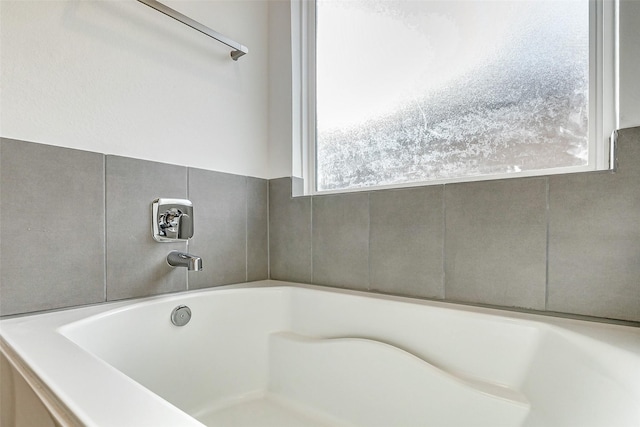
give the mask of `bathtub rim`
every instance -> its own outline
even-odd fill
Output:
[[[0,325],[7,320],[51,314],[73,310],[108,307],[118,308],[122,305],[129,305],[154,301],[168,298],[195,295],[219,290],[253,288],[290,287],[323,291],[385,299],[393,301],[416,303],[437,307],[476,312],[491,315],[510,317],[510,314],[515,314],[514,318],[520,319],[517,314],[526,315],[520,320],[530,320],[534,321],[538,318],[547,319],[552,323],[553,319],[572,320],[589,324],[598,324],[620,326],[640,329],[640,321],[591,316],[575,313],[542,310],[513,306],[503,306],[457,300],[394,294],[376,290],[352,289],[335,286],[296,282],[274,279],[264,279],[255,281],[213,286],[205,288],[191,289],[152,295],[136,297],[43,310],[5,315],[0,315]]]

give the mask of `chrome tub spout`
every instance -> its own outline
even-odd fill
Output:
[[[167,259],[168,264],[173,267],[186,267],[190,271],[202,271],[202,261],[200,257],[192,255],[187,253],[177,251],[173,251],[168,254]]]

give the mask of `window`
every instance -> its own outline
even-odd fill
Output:
[[[315,24],[315,51],[310,54],[311,105],[311,170],[317,192],[529,175],[592,170],[608,166],[606,138],[614,126],[602,119],[604,96],[610,85],[603,77],[605,50],[602,35],[608,17],[605,5],[588,0],[481,0],[469,1],[447,0],[417,1],[395,0],[316,0],[310,23]]]

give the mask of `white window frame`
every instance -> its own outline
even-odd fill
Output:
[[[340,193],[420,186],[459,182],[466,182],[583,172],[614,169],[615,129],[619,128],[618,102],[619,98],[618,81],[618,0],[590,0],[589,5],[590,34],[590,54],[595,54],[595,61],[590,61],[589,120],[589,160],[587,166],[567,167],[509,173],[440,179],[425,181],[335,190],[318,191],[316,185],[316,107],[315,90],[316,82],[315,51],[316,0],[291,0],[292,74],[293,140],[292,149],[292,176],[304,178],[304,195]]]

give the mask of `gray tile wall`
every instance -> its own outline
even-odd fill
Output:
[[[189,242],[189,251],[207,260],[203,271],[188,273],[190,287],[199,288],[228,283],[238,283],[246,281],[246,244],[247,204],[246,177],[198,169],[189,169],[189,189],[190,199],[198,209],[193,216],[206,214],[206,221],[197,218],[197,232]]]
[[[105,301],[104,277],[105,273],[105,216],[104,159],[102,155],[88,152],[1,139],[0,144],[0,314],[10,314]]]
[[[355,193],[314,197],[312,203],[312,281],[317,284],[356,289],[366,289],[369,281],[369,193]]]
[[[106,266],[107,300],[114,300],[152,295],[188,289],[185,269],[174,269],[163,261],[167,253],[173,250],[186,251],[188,246],[184,242],[159,243],[151,238],[151,202],[158,197],[175,198],[183,199],[187,197],[187,169],[184,167],[128,158],[115,156],[106,156],[106,244],[107,262]],[[200,213],[195,211],[194,217]]]
[[[268,278],[268,181],[260,179],[201,170],[172,165],[0,138],[0,315],[10,315],[205,287]],[[151,202],[157,197],[190,198],[194,204],[195,237],[188,243],[158,243],[151,238]],[[170,268],[164,259],[171,250],[185,250],[202,257],[204,271],[188,274],[186,270]]]
[[[618,173],[601,173],[554,176],[549,179],[550,210],[549,242],[548,310],[576,313],[602,317],[627,319],[640,321],[640,127],[619,131]]]
[[[247,263],[246,268],[247,275],[246,280],[251,281],[261,280],[269,277],[268,230],[268,211],[269,207],[268,196],[268,181],[263,179],[248,177],[246,182],[247,202],[247,217],[246,242],[247,254],[246,259]]]
[[[376,291],[393,294],[550,311],[640,322],[640,127],[619,131],[619,167],[616,173],[599,172],[308,197],[291,198],[292,179],[282,178],[271,181],[0,138],[0,315],[16,314],[268,278]],[[157,197],[188,197],[195,203],[195,237],[188,243],[156,243],[150,236],[150,202]],[[203,257],[204,271],[195,274],[167,267],[163,258],[172,249],[186,250]]]
[[[370,286],[372,290],[385,292],[392,289],[400,294],[419,297],[444,298],[443,275],[443,240],[444,236],[443,185],[428,187],[374,192],[370,193]]]
[[[270,258],[272,278],[454,301],[541,310],[640,322],[640,127],[619,131],[618,166],[616,173],[600,172],[481,182],[307,197],[291,198],[291,179],[283,178],[270,181]]]
[[[305,283],[311,283],[311,242],[312,238],[311,221],[311,197],[291,197],[291,178],[282,178],[269,181],[269,248],[270,278],[278,280],[286,280]],[[296,178],[293,178],[295,184]]]
[[[545,306],[547,223],[547,178],[533,178],[529,179],[516,179],[445,185],[445,213],[446,217],[445,244],[445,294],[447,299],[459,301],[543,310]]]

